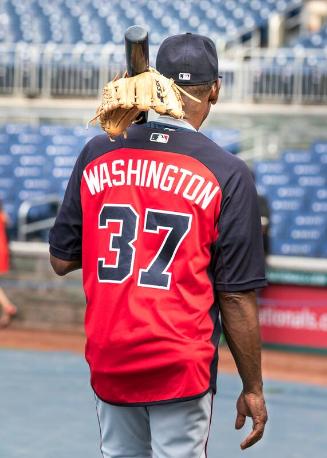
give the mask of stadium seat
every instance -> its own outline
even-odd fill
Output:
[[[315,141],[311,146],[311,151],[316,155],[319,157],[320,155],[327,154],[327,141]]]
[[[322,167],[318,164],[295,164],[292,169],[292,173],[297,176],[301,176],[305,175],[310,176],[319,176],[323,174]]]
[[[324,228],[311,227],[309,226],[305,228],[292,228],[290,232],[290,240],[295,241],[315,241],[320,240],[324,233]]]
[[[295,218],[294,222],[294,226],[302,228],[303,227],[317,227],[326,228],[327,219],[327,215],[320,214],[314,213],[305,213],[301,214],[300,212]]]
[[[327,201],[312,201],[311,206],[312,211],[316,213],[320,214],[322,213],[327,214]]]
[[[308,33],[303,34],[298,38],[293,41],[292,46],[298,49],[305,48],[317,48],[319,49],[326,48],[327,44],[327,24],[324,24],[318,32]]]
[[[279,174],[284,172],[285,168],[284,164],[282,162],[278,161],[263,161],[255,163],[254,167],[254,171],[257,178],[258,177],[267,174]]]
[[[312,257],[317,256],[317,245],[312,243],[305,243],[299,242],[301,243],[293,242],[283,242],[285,243],[281,243],[280,249],[280,253],[277,253],[282,255],[297,256],[305,256]]]
[[[297,212],[303,208],[303,201],[300,199],[282,199],[284,200],[277,199],[273,199],[271,205],[272,210],[275,211]]]
[[[282,161],[288,164],[308,164],[312,163],[312,156],[309,151],[297,150],[287,150],[282,153]]]
[[[326,186],[326,177],[321,175],[315,175],[317,176],[309,175],[303,175],[299,176],[297,181],[300,186],[304,186],[310,188],[320,188],[324,186]]]
[[[227,0],[206,1],[190,0],[186,2],[177,2],[173,0],[158,1],[150,0],[141,0],[137,2],[130,0],[112,0],[108,2],[89,0],[72,1],[68,0],[4,0],[2,4],[2,13],[0,17],[0,42],[10,42],[76,44],[81,42],[94,45],[106,43],[122,43],[124,31],[127,27],[136,23],[148,27],[150,31],[150,39],[153,44],[158,44],[167,36],[183,31],[189,31],[197,33],[206,33],[210,30],[213,38],[228,40],[266,26],[270,14],[275,11],[284,14],[297,10],[301,4],[301,0],[280,0],[276,2],[269,0],[245,0],[241,1]],[[29,26],[33,21],[33,27]]]
[[[265,174],[261,176],[260,180],[263,185],[268,186],[281,186],[290,184],[291,179],[290,175],[289,175],[285,173],[281,174]]]
[[[240,131],[236,129],[223,129],[219,128],[211,129],[208,128],[204,129],[200,129],[203,133],[223,148],[227,149],[230,152],[234,154],[238,153],[240,149]]]
[[[297,186],[279,186],[276,193],[276,197],[280,199],[291,199],[289,198],[303,199],[306,197],[306,193],[304,188]]]

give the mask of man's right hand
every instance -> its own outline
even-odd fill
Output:
[[[243,390],[237,401],[237,415],[235,425],[235,429],[241,429],[244,425],[247,417],[251,417],[253,422],[253,427],[252,431],[240,445],[242,450],[252,446],[262,438],[264,433],[265,425],[268,419],[263,393],[244,393]]]

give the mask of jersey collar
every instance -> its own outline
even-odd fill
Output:
[[[155,123],[171,125],[172,126],[181,127],[185,129],[191,130],[196,132],[196,130],[190,123],[185,120],[181,119],[177,119],[167,115],[161,115],[156,119],[154,121]]]

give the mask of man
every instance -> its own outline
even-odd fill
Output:
[[[270,253],[270,212],[269,203],[266,197],[258,192],[258,204],[261,222],[262,233],[263,239],[263,243],[265,256],[268,256]],[[255,182],[255,174],[252,170],[252,177]]]
[[[217,350],[220,332],[219,308],[225,334],[243,382],[243,390],[237,402],[236,428],[242,428],[248,415],[253,418],[253,432],[240,444],[243,449],[252,445],[262,437],[267,416],[262,388],[259,330],[255,289],[265,286],[263,247],[257,197],[252,177],[244,163],[215,144],[197,131],[218,99],[219,90],[218,61],[215,46],[210,39],[198,35],[187,34],[167,38],[160,47],[157,58],[157,70],[175,81],[201,100],[200,104],[185,98],[184,121],[162,116],[156,121],[128,128],[127,138],[119,137],[112,143],[106,135],[97,136],[88,143],[79,157],[69,182],[62,207],[50,235],[51,264],[58,275],[63,275],[82,266],[84,288],[87,302],[86,319],[86,356],[91,372],[91,382],[95,395],[101,434],[101,449],[104,457],[202,458],[206,456],[213,394],[216,390]]]

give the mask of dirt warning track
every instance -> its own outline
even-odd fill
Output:
[[[276,380],[309,383],[322,386],[327,386],[327,355],[316,355],[292,352],[288,352],[264,349],[262,361],[264,378]],[[84,353],[85,338],[82,329],[71,331],[44,331],[30,329],[26,330],[12,327],[6,329],[0,330],[0,348],[5,349],[21,349],[41,351],[69,351],[80,354]],[[236,367],[229,350],[226,346],[221,346],[219,352],[220,357],[219,364],[219,370],[223,373],[236,373]]]

